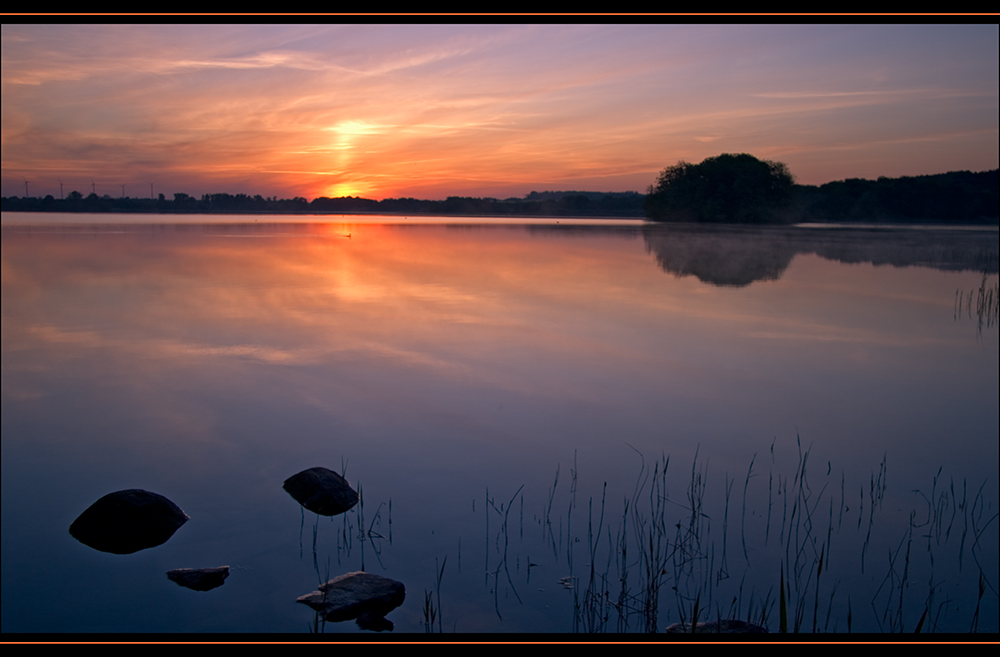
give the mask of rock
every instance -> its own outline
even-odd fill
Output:
[[[392,624],[384,620],[384,616],[403,603],[405,596],[405,588],[402,583],[388,578],[363,572],[353,572],[335,578],[321,585],[318,590],[298,598],[297,602],[308,605],[324,616],[325,620],[333,622],[355,619],[362,628],[375,630],[392,629]]]
[[[738,620],[721,620],[702,623],[696,623],[694,633],[731,634],[742,634],[765,633],[769,631],[764,627],[747,622]],[[689,623],[676,623],[667,627],[665,633],[682,633],[691,634],[691,627]]]
[[[341,475],[322,467],[316,467],[301,472],[284,481],[283,487],[291,496],[305,508],[320,515],[332,516],[345,512],[357,504],[359,496]]]
[[[98,500],[81,514],[71,525],[69,529],[71,535],[82,543],[96,550],[117,554],[127,554],[160,545],[167,541],[189,518],[180,508],[163,496],[140,489],[129,489],[108,494]]]
[[[229,575],[229,565],[220,567],[193,569],[189,568],[175,569],[166,572],[167,577],[181,586],[198,591],[207,591],[222,586]]]

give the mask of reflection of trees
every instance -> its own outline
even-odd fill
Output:
[[[679,277],[693,275],[704,282],[716,285],[742,287],[758,280],[777,280],[787,268],[796,252],[787,231],[763,231],[754,229],[722,228],[649,226],[644,228],[647,251],[652,253],[663,270]]]
[[[684,225],[650,225],[642,228],[647,250],[653,254],[662,270],[679,277],[693,275],[704,282],[716,285],[742,287],[759,280],[778,280],[795,255],[813,253],[827,259],[847,263],[869,262],[878,265],[888,264],[899,267],[918,265],[949,271],[976,271],[994,273],[998,272],[998,245],[996,231],[951,230],[773,227],[769,228],[688,226]]]

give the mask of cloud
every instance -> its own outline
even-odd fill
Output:
[[[509,185],[601,178],[624,184],[624,174],[648,177],[634,188],[644,188],[660,168],[681,158],[695,161],[723,152],[804,154],[869,141],[920,142],[929,136],[962,133],[993,134],[997,121],[996,67],[982,64],[981,57],[995,58],[996,35],[984,30],[903,26],[451,25],[39,26],[3,25],[3,186],[11,195],[23,176],[41,180],[39,188],[70,172],[131,184],[156,177],[164,185],[196,195],[221,191],[315,197],[336,182],[379,198],[418,186],[439,198],[454,192],[473,193],[478,181]],[[978,150],[936,142],[923,153],[908,152],[879,175],[940,171],[939,162],[964,160],[966,169],[995,168],[996,149],[984,144]],[[857,175],[846,158],[812,175],[835,179]]]

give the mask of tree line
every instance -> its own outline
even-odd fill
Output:
[[[693,164],[681,161],[664,169],[645,195],[635,192],[612,193],[590,192],[531,192],[524,197],[506,199],[452,196],[440,201],[405,198],[370,199],[359,197],[278,198],[224,193],[206,194],[199,198],[176,192],[171,200],[160,194],[157,199],[84,195],[75,190],[64,199],[13,196],[0,199],[2,211],[134,213],[277,213],[505,216],[645,217],[657,221],[708,223],[766,224],[805,222],[859,222],[870,221],[966,223],[1000,221],[1000,171],[971,172],[960,171],[931,175],[870,180],[852,178],[817,186],[796,184],[786,164],[760,159],[748,154],[724,154]]]
[[[980,172],[959,171],[933,175],[895,178],[880,177],[876,180],[854,179],[830,182],[820,186],[796,186],[792,210],[809,221],[938,221],[946,223],[974,222],[997,222],[1000,214],[1000,170]]]
[[[532,192],[524,198],[510,198],[506,199],[452,196],[442,200],[424,200],[412,198],[390,198],[378,200],[350,196],[334,198],[318,197],[310,201],[301,197],[286,199],[256,195],[219,193],[203,195],[200,199],[184,193],[175,193],[170,200],[161,193],[157,199],[89,195],[85,197],[78,192],[73,192],[64,199],[29,197],[5,197],[0,200],[2,211],[47,212],[152,213],[190,213],[194,214],[247,213],[385,214],[424,214],[498,216],[597,216],[642,217],[644,195],[637,192],[610,193],[592,192]]]
[[[802,222],[862,222],[866,221],[963,223],[970,222],[996,222],[1000,217],[1000,171],[996,170],[975,173],[966,171],[912,177],[842,180],[818,186],[796,184],[785,163],[760,160],[749,154],[723,154],[696,164],[680,162],[663,170],[643,201],[646,214],[652,220],[706,223],[766,224]]]

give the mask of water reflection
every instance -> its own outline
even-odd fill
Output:
[[[700,587],[714,596],[710,612],[727,615],[746,571],[739,616],[774,609],[782,567],[811,630],[818,558],[823,555],[821,613],[840,578],[829,628],[843,630],[850,598],[855,629],[914,628],[927,599],[906,603],[900,624],[887,622],[899,609],[900,579],[880,590],[876,615],[870,602],[887,571],[898,572],[908,548],[928,555],[921,530],[942,534],[933,567],[908,580],[955,583],[933,603],[937,630],[968,631],[981,565],[987,593],[995,585],[998,400],[997,327],[955,321],[956,293],[979,289],[983,269],[965,270],[963,247],[887,248],[888,256],[841,234],[806,248],[798,233],[720,237],[723,273],[707,271],[664,238],[664,260],[689,276],[666,275],[645,247],[660,238],[640,227],[389,226],[371,223],[136,226],[112,217],[104,227],[4,227],[2,246],[2,445],[3,629],[52,632],[51,600],[37,592],[69,586],[94,593],[90,603],[54,628],[67,631],[307,631],[299,596],[342,573],[364,570],[425,590],[391,612],[397,631],[421,631],[435,617],[439,631],[554,631],[618,628],[619,566],[630,584],[620,606],[628,631],[646,628],[637,548],[660,536],[676,557],[661,585],[656,629],[691,617]],[[79,510],[108,491],[145,487],[182,501],[192,520],[164,545],[122,559],[84,548],[65,533]],[[360,501],[333,521],[315,519],[312,557],[302,546],[306,512],[280,488],[291,472],[349,461]],[[162,576],[177,566],[226,563],[239,573],[209,595],[195,596]],[[637,498],[637,472],[664,471],[662,456],[671,458],[667,495]],[[803,503],[814,512],[807,558],[786,559],[790,527],[805,537]],[[771,239],[781,257],[759,257],[743,246]],[[704,524],[691,530],[689,491],[702,503]],[[631,513],[661,497],[672,514]],[[694,251],[711,251],[711,236],[693,234]],[[982,615],[995,624],[995,599],[985,594]],[[873,497],[884,457],[890,485]],[[769,282],[735,287],[717,281],[752,281],[763,270]],[[873,528],[863,576],[859,562],[870,524]],[[347,622],[336,631],[361,631]]]
[[[811,254],[842,263],[868,263],[900,267],[921,266],[947,271],[975,271],[995,274],[998,270],[998,244],[996,231],[939,230],[935,231],[893,228],[768,228],[649,225],[642,228],[647,251],[652,253],[663,270],[679,277],[693,275],[703,282],[721,286],[745,287],[756,281],[779,280],[796,255]]]

